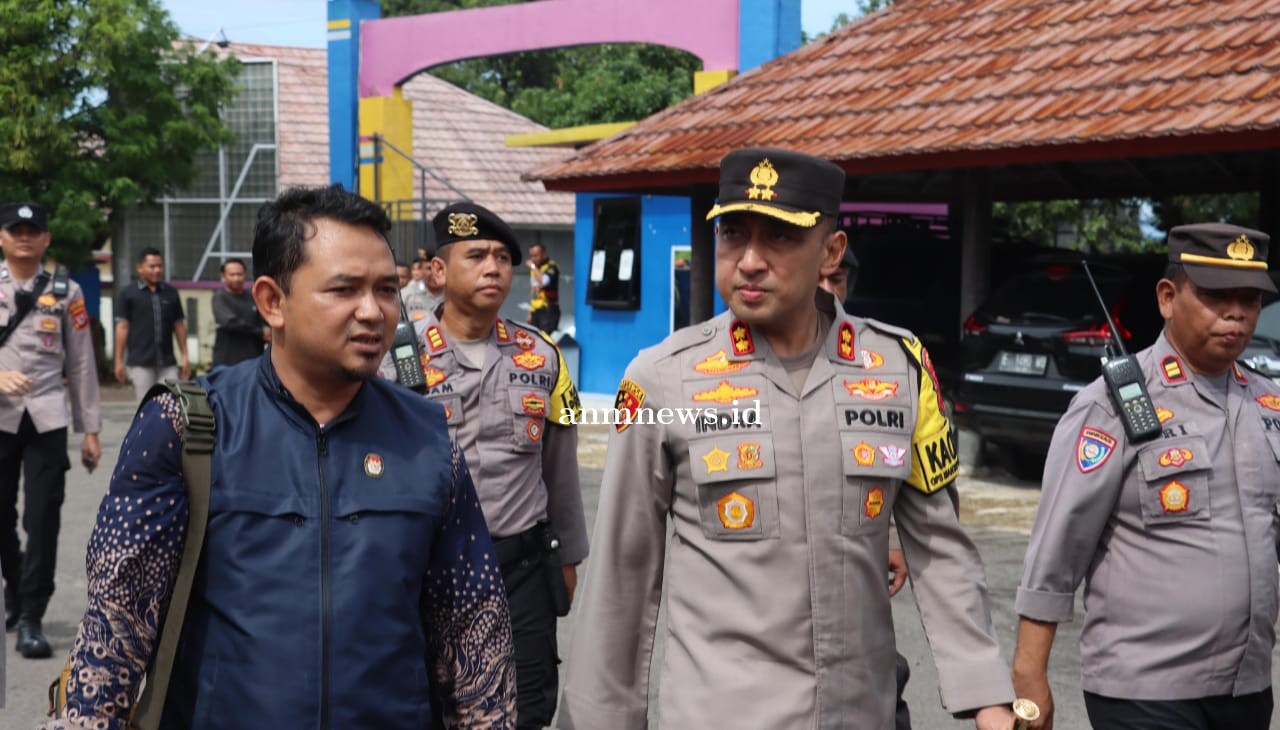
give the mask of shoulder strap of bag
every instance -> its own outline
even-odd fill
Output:
[[[133,725],[139,730],[156,730],[159,726],[177,647],[186,613],[192,585],[202,549],[208,517],[211,486],[211,455],[214,445],[215,419],[205,391],[193,381],[166,381],[153,387],[143,402],[152,396],[168,390],[178,398],[184,425],[183,448],[183,472],[188,494],[189,516],[184,548],[161,634],[134,717]]]
[[[31,292],[21,292],[15,295],[15,311],[8,324],[4,329],[0,330],[0,348],[7,340],[15,331],[28,314],[34,309],[37,298],[42,295],[45,286],[49,279],[48,273],[42,270],[35,279]]]

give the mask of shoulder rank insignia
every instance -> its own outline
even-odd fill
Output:
[[[755,510],[753,501],[747,497],[737,492],[730,492],[716,502],[718,516],[721,523],[726,529],[733,530],[749,529],[754,524]]]
[[[85,307],[84,301],[80,299],[75,299],[68,306],[68,311],[71,316],[73,327],[78,330],[84,329],[89,325],[89,319]]]
[[[731,404],[740,399],[757,395],[759,391],[755,388],[742,386],[732,386],[728,380],[722,380],[716,388],[693,394],[694,402],[714,402],[722,404]]]
[[[519,367],[523,369],[533,371],[545,365],[546,357],[529,351],[522,351],[521,353],[511,356],[512,361]]]
[[[1249,381],[1243,370],[1238,363],[1232,363],[1232,370],[1236,382],[1242,385],[1247,385]]]
[[[440,328],[436,325],[431,325],[426,332],[427,343],[432,352],[440,351],[445,348],[446,343]]]
[[[1178,513],[1187,511],[1189,507],[1189,489],[1184,485],[1176,480],[1171,480],[1159,490],[1160,503],[1165,513]]]
[[[693,368],[696,372],[709,375],[719,375],[732,373],[747,367],[750,363],[745,361],[741,362],[728,362],[726,351],[722,349],[716,353],[695,364]]]
[[[880,515],[884,505],[884,495],[882,487],[874,487],[868,491],[864,506],[867,517],[873,520]]]
[[[1161,363],[1163,375],[1167,383],[1171,384],[1185,381],[1186,377],[1185,372],[1179,359],[1173,355],[1169,355],[1164,358]]]
[[[1280,411],[1280,396],[1273,394],[1267,394],[1256,398],[1256,401],[1262,406],[1273,411]]]
[[[850,395],[870,401],[878,401],[896,396],[899,385],[897,381],[890,382],[882,381],[872,378],[866,378],[855,383],[844,379],[843,383]]]
[[[1171,410],[1161,407],[1156,407],[1156,414],[1159,421],[1162,424],[1173,418],[1176,415]]]
[[[1082,473],[1088,473],[1097,469],[1103,465],[1114,450],[1117,442],[1111,435],[1101,430],[1087,426],[1081,429],[1077,450],[1078,467]]]
[[[508,330],[504,322],[500,318],[496,323],[495,327],[496,331],[496,338],[498,342],[503,343],[511,342]]]
[[[615,402],[614,409],[619,412],[615,428],[617,432],[621,433],[631,426],[646,398],[646,393],[640,385],[629,379],[623,379],[620,383]]]
[[[755,353],[755,348],[750,329],[746,324],[738,320],[734,320],[730,327],[730,333],[733,351],[736,356],[743,356]]]
[[[837,354],[843,359],[849,361],[855,361],[860,358],[856,357],[855,342],[855,335],[852,323],[843,320],[840,325],[838,334],[837,349]]]

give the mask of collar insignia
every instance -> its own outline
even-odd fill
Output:
[[[856,355],[856,351],[854,347],[855,341],[854,329],[852,323],[845,321],[840,323],[837,345],[837,354],[843,359],[849,361],[855,361],[859,359]]]
[[[495,327],[497,340],[502,343],[506,343],[510,341],[509,333],[505,324],[502,320],[498,320]]]
[[[1174,355],[1169,355],[1164,358],[1161,363],[1164,376],[1167,383],[1171,384],[1185,381],[1186,377],[1185,372],[1179,359]]]
[[[432,352],[437,352],[445,348],[446,342],[440,329],[437,325],[431,325],[426,332],[428,344]]]
[[[743,356],[753,354],[755,349],[750,329],[745,323],[735,320],[730,327],[730,331],[732,343],[732,348],[735,356]]]

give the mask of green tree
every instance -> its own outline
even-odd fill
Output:
[[[1260,220],[1260,197],[1258,193],[1236,193],[1232,194],[1191,195],[1159,198],[1151,200],[1153,226],[1164,233],[1176,226],[1190,223],[1213,222],[1229,223],[1247,227],[1257,228]]]
[[[158,0],[0,0],[0,110],[0,200],[35,199],[51,210],[52,254],[75,268],[106,241],[124,210],[179,188],[195,178],[194,154],[233,139],[220,120],[219,109],[232,98],[239,65],[235,60],[218,61],[211,53],[198,54],[190,44],[179,43],[180,33]]]
[[[462,61],[428,70],[433,75],[551,128],[610,122],[635,121],[651,115],[693,94],[692,76],[702,65],[694,55],[673,48],[630,44],[606,44],[520,53]],[[508,4],[524,0],[385,0],[382,5],[384,15],[389,17]]]
[[[993,221],[997,228],[1004,228],[1010,240],[1041,246],[1069,248],[1090,253],[1129,253],[1149,250],[1159,243],[1144,237],[1140,223],[1141,199],[1069,199],[1062,200],[1010,203],[997,202],[993,206]]]

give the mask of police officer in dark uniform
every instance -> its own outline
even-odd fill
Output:
[[[1080,649],[1085,706],[1094,729],[1155,728],[1265,730],[1272,714],[1272,661],[1277,613],[1276,509],[1280,496],[1280,387],[1237,363],[1257,324],[1263,292],[1277,291],[1267,272],[1269,236],[1257,231],[1217,223],[1180,226],[1169,231],[1169,265],[1155,292],[1166,326],[1155,343],[1136,355],[1162,434],[1142,443],[1132,443],[1102,378],[1078,393],[1056,428],[1045,467],[1042,495],[1014,608],[1021,617],[1014,666],[1015,688],[1041,706],[1044,727],[1052,727],[1052,698],[1045,670],[1058,623],[1072,620],[1075,590],[1085,580],[1085,616]]]
[[[576,579],[576,566],[587,556],[588,542],[577,464],[575,420],[580,400],[558,348],[539,330],[498,316],[522,255],[514,232],[497,215],[478,205],[462,202],[447,207],[432,220],[438,247],[431,274],[445,285],[443,305],[425,312],[414,324],[419,337],[427,396],[443,404],[451,434],[465,452],[506,585],[512,622],[517,679],[517,728],[541,728],[550,724],[555,711],[558,680],[555,619],[567,614]],[[384,364],[383,376],[396,377]]]
[[[81,463],[91,473],[99,461],[100,399],[89,321],[82,292],[61,267],[52,276],[41,268],[41,260],[51,241],[45,209],[36,203],[11,203],[0,206],[0,244],[5,260],[0,266],[0,397],[0,560],[5,582],[6,626],[18,625],[17,650],[26,658],[49,657],[52,650],[42,631],[41,620],[54,590],[55,559],[67,468],[67,392],[71,397],[71,426],[85,435],[81,448]],[[28,539],[25,554],[21,551],[17,531],[17,497],[20,471],[25,472],[23,526]]]

